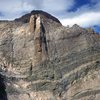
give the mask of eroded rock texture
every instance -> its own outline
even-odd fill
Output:
[[[58,19],[42,11],[32,11],[32,12],[28,14],[23,16],[20,18],[13,21],[0,21],[0,98],[4,98],[4,100],[100,100],[100,35],[96,34],[91,28],[86,29],[82,28],[77,25],[73,25],[72,27],[66,27],[62,26]]]

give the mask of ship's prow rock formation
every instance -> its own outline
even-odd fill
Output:
[[[0,21],[0,100],[99,100],[100,96],[100,35],[95,33],[93,29],[89,28],[85,29],[77,25],[73,25],[72,27],[66,27],[62,26],[62,25],[58,19],[45,12],[41,11],[32,11],[32,12],[12,21]]]
[[[39,10],[35,10],[30,13],[26,14],[20,18],[15,19],[15,21],[20,21],[26,23],[30,21],[30,16],[32,15],[36,15],[44,17],[46,21],[47,20],[50,19],[56,22],[60,23],[60,21],[58,19],[51,15],[43,11]]]

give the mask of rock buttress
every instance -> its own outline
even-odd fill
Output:
[[[42,22],[42,17],[39,15],[32,15],[30,18],[30,23],[29,21],[30,27],[30,31],[33,36],[34,42],[34,56],[33,54],[34,59],[33,60],[34,64],[33,65],[37,64],[43,61],[47,60],[48,49],[47,46],[46,36],[45,29]]]

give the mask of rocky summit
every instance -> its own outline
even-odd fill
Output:
[[[100,35],[95,32],[92,28],[83,28],[77,25],[73,25],[72,27],[66,27],[62,25],[58,19],[49,14],[45,12],[37,10],[18,18],[13,21],[0,21],[0,100],[100,100]]]

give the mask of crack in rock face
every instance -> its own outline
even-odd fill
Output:
[[[18,18],[13,21],[0,21],[0,100],[99,100],[100,96],[100,40],[100,35],[96,33],[93,29],[89,28],[83,28],[75,24],[71,27],[63,27],[59,20],[51,15],[43,11],[37,10]]]

